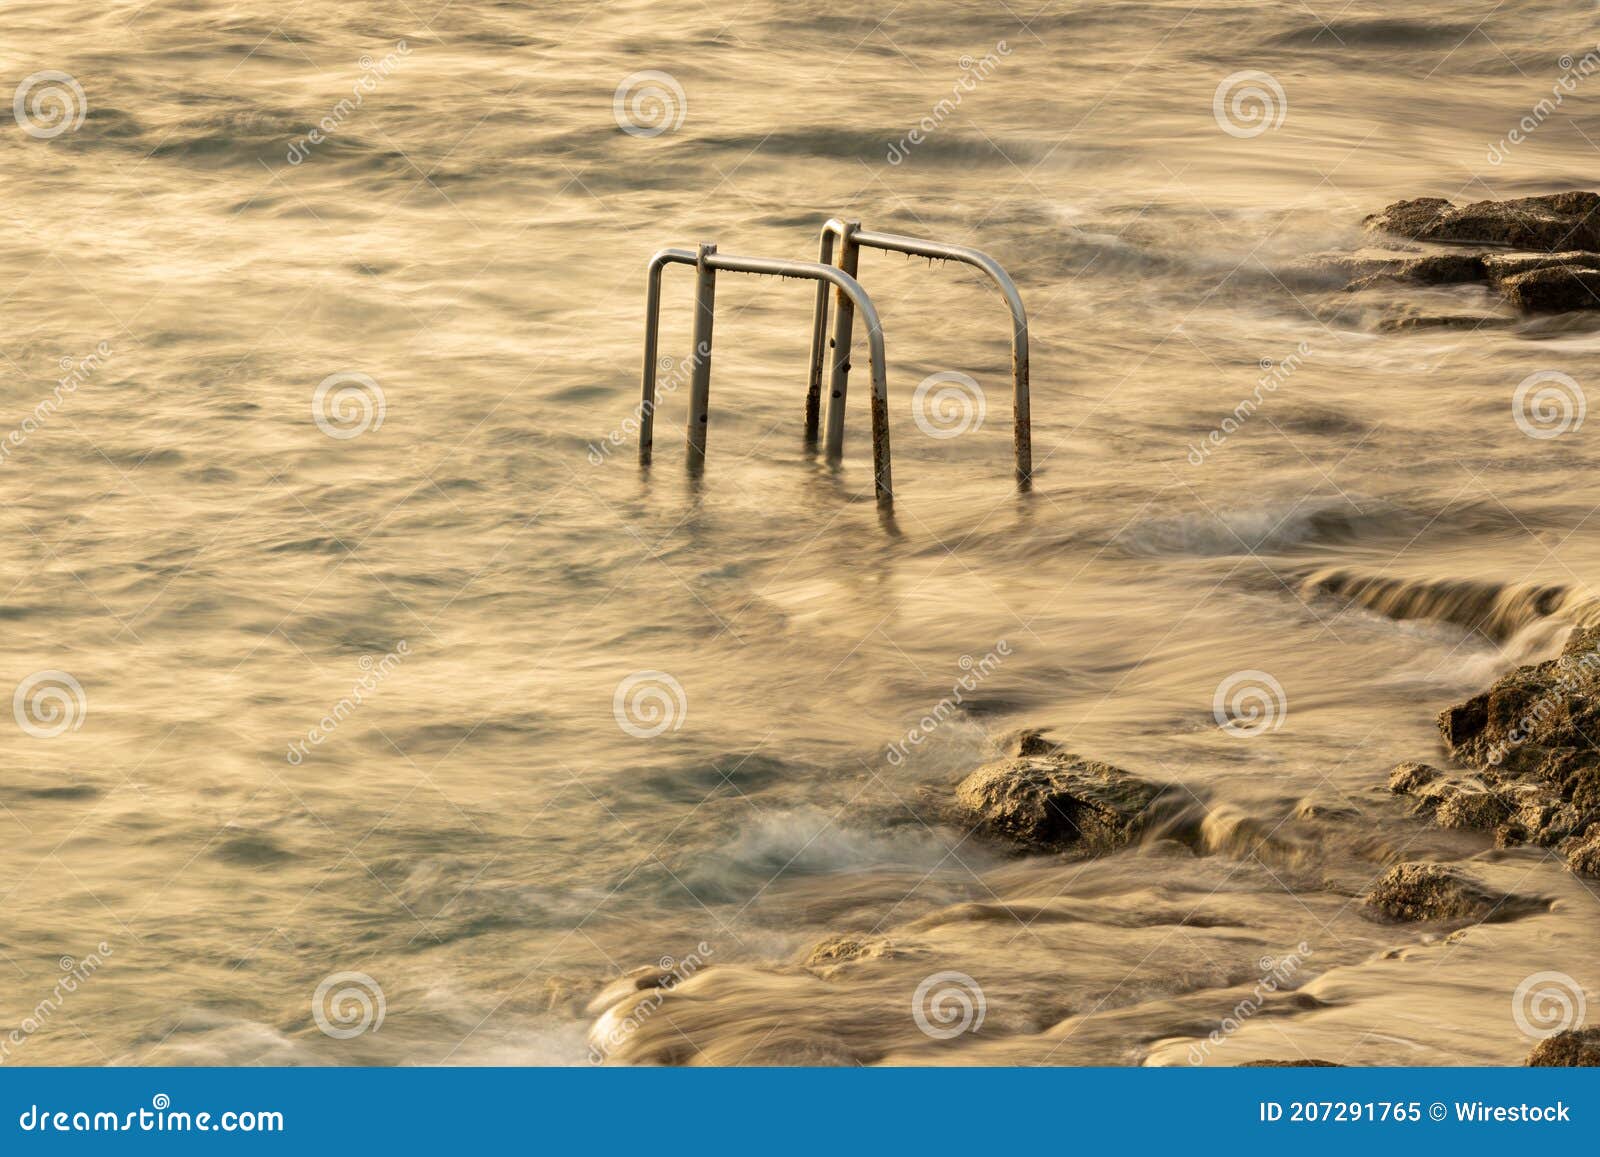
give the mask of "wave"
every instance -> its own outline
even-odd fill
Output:
[[[1351,601],[1378,615],[1398,621],[1424,620],[1451,624],[1482,635],[1501,645],[1539,624],[1555,619],[1562,625],[1592,625],[1600,621],[1600,598],[1583,588],[1565,584],[1528,584],[1465,579],[1422,579],[1385,576],[1348,568],[1331,568],[1314,573],[1303,581],[1300,592],[1305,596],[1326,595]]]

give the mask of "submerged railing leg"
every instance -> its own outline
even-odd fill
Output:
[[[819,281],[816,287],[805,419],[805,442],[808,447],[815,447],[819,438],[823,365],[826,346],[830,287],[827,281]],[[834,235],[831,221],[822,231],[819,249],[818,264],[833,265]]]
[[[832,342],[833,349],[827,418],[826,458],[836,464],[842,459],[845,414],[854,312],[854,303],[850,296],[841,289],[836,291],[834,324]],[[858,269],[859,249],[854,236],[860,225],[858,221],[850,220],[842,223],[837,246],[837,267],[853,279]]]
[[[697,471],[704,463],[709,406],[709,395],[712,352],[716,271],[707,258],[716,253],[716,244],[699,244],[697,252],[695,309],[693,327],[693,357],[687,436],[689,466]]]
[[[1016,324],[1013,343],[1014,415],[1014,443],[1017,487],[1023,491],[1031,489],[1032,460],[1031,455],[1031,419],[1027,323],[1025,317]]]

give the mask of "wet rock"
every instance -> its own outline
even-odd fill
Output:
[[[1518,668],[1502,677],[1485,692],[1441,712],[1437,723],[1452,757],[1479,772],[1485,788],[1505,804],[1506,812],[1496,831],[1497,842],[1507,847],[1521,842],[1561,848],[1574,872],[1595,873],[1600,857],[1600,750],[1594,739],[1600,731],[1600,627],[1575,628],[1559,658]],[[1463,801],[1447,816],[1462,817],[1481,804],[1486,810],[1472,813],[1485,819],[1490,812],[1482,800]]]
[[[1503,246],[1545,252],[1579,249],[1589,251],[1600,250],[1600,195],[1584,191],[1572,191],[1558,194],[1501,201],[1479,201],[1460,207],[1440,198],[1424,198],[1395,202],[1365,222],[1372,229],[1424,241],[1450,241]]]
[[[1497,828],[1509,817],[1510,808],[1497,794],[1486,790],[1475,790],[1463,787],[1445,796],[1439,803],[1435,811],[1435,819],[1441,827],[1459,829],[1492,830]]]
[[[1242,1062],[1236,1067],[1347,1067],[1339,1063],[1315,1058],[1305,1058],[1296,1060],[1259,1059]]]
[[[1391,770],[1389,782],[1389,790],[1397,794],[1413,794],[1425,786],[1441,778],[1444,774],[1441,770],[1430,765],[1417,762],[1403,762]]]
[[[1143,828],[1151,805],[1168,789],[1111,765],[1055,750],[1043,755],[1027,755],[982,767],[963,780],[956,789],[957,804],[989,830],[1033,850],[1108,851],[1131,842]]]
[[[1530,312],[1556,312],[1600,308],[1600,269],[1575,265],[1554,265],[1502,278],[1498,286],[1507,300],[1517,307]]]
[[[1600,1067],[1600,1026],[1563,1031],[1539,1042],[1529,1054],[1526,1064],[1532,1067]]]
[[[1408,314],[1380,319],[1376,327],[1379,332],[1397,333],[1436,329],[1460,329],[1471,330],[1501,328],[1516,323],[1514,318],[1491,315],[1458,314],[1440,315],[1415,315]]]
[[[1480,922],[1505,920],[1547,907],[1546,902],[1539,899],[1496,892],[1459,869],[1433,863],[1403,863],[1392,868],[1366,893],[1365,902],[1369,909],[1390,920],[1410,922]]]
[[[1551,266],[1574,266],[1600,269],[1600,253],[1570,250],[1554,254],[1524,253],[1504,254],[1496,253],[1483,255],[1482,260],[1485,273],[1489,282],[1497,285],[1506,278]]]
[[[826,938],[813,947],[803,962],[804,966],[828,974],[839,966],[853,961],[869,959],[891,959],[897,955],[890,941],[885,937],[866,934],[857,935],[843,934]]]
[[[1585,842],[1573,842],[1566,854],[1566,862],[1570,870],[1577,874],[1600,877],[1600,835]]]

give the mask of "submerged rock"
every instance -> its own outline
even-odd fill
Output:
[[[1411,922],[1480,922],[1505,920],[1547,907],[1546,901],[1535,898],[1496,892],[1459,869],[1434,863],[1402,863],[1390,869],[1366,894],[1365,903],[1373,911],[1391,920]]]
[[[1314,1058],[1289,1060],[1259,1059],[1241,1062],[1237,1067],[1347,1067],[1340,1063]]]
[[[1419,240],[1464,242],[1550,252],[1572,249],[1592,251],[1600,248],[1600,195],[1582,190],[1503,201],[1485,200],[1459,207],[1440,197],[1398,201],[1366,220],[1369,228]]]
[[[1144,827],[1150,807],[1168,789],[1111,765],[1053,749],[1045,753],[1024,755],[980,768],[961,782],[955,791],[958,804],[986,828],[1034,850],[1106,851],[1129,844]]]
[[[1600,1067],[1600,1027],[1589,1027],[1563,1031],[1539,1042],[1529,1054],[1526,1064],[1533,1067]]]

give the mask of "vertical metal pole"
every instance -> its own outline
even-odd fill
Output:
[[[808,388],[806,406],[805,444],[809,447],[815,447],[819,439],[822,379],[829,306],[829,283],[819,280],[816,286],[811,350],[808,371]],[[830,224],[823,227],[820,241],[818,263],[825,265],[832,265],[835,238]]]
[[[1031,489],[1032,460],[1031,455],[1031,422],[1028,339],[1025,321],[1015,325],[1013,346],[1014,378],[1014,442],[1018,490],[1026,491]]]
[[[716,244],[702,244],[697,248],[695,310],[693,328],[692,372],[687,437],[688,443],[688,462],[692,470],[699,470],[704,464],[708,415],[716,272],[706,259],[716,252]]]
[[[826,455],[829,462],[837,463],[842,458],[845,410],[854,312],[854,302],[842,289],[836,291],[834,327],[832,340],[833,352],[827,420]],[[837,249],[837,265],[840,270],[853,278],[857,274],[859,249],[854,236],[861,226],[858,220],[843,221]]]
[[[648,268],[644,347],[640,408],[638,460],[641,466],[650,465],[653,443],[653,416],[656,402],[657,363],[660,291],[662,265],[653,259]]]

